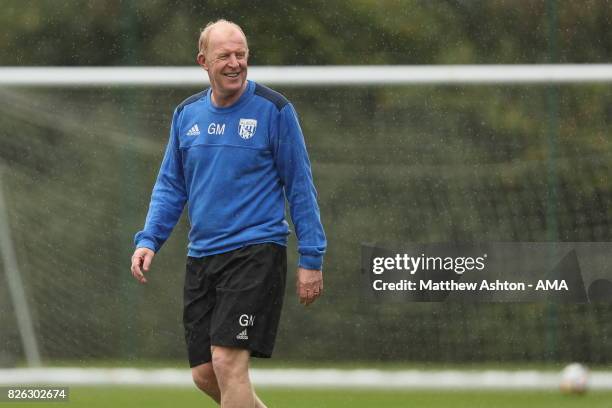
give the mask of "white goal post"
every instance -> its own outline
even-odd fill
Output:
[[[272,86],[305,87],[356,86],[485,85],[535,85],[568,84],[612,84],[612,64],[544,64],[518,65],[355,65],[331,66],[249,66],[249,79]],[[63,88],[88,88],[101,87],[117,89],[123,87],[205,87],[208,83],[208,77],[199,66],[180,67],[162,66],[87,67],[83,66],[67,67],[45,66],[27,67],[5,66],[0,68],[0,89],[9,87],[48,88],[55,90]],[[20,277],[15,253],[10,236],[9,225],[3,198],[0,193],[0,273],[4,270],[11,301],[17,317],[18,328],[28,365],[35,367],[41,364],[40,353],[23,283]]]
[[[253,382],[257,387],[298,388],[388,389],[479,390],[542,390],[553,391],[558,390],[562,378],[561,373],[553,371],[520,370],[516,371],[490,370],[390,370],[364,369],[343,370],[337,369],[271,369],[255,368],[250,371]],[[35,384],[82,386],[127,386],[150,387],[194,387],[189,369],[147,369],[125,368],[66,368],[30,368],[0,369],[0,386],[31,386]],[[612,390],[612,371],[592,371],[589,376],[589,390]]]
[[[463,84],[544,84],[577,83],[612,83],[612,64],[536,64],[530,65],[388,65],[374,66],[370,65],[322,66],[254,66],[249,68],[249,79],[269,85],[290,86],[306,86],[397,85],[436,84],[440,85]],[[66,87],[137,86],[159,87],[164,86],[200,86],[207,83],[208,78],[200,67],[177,67],[161,66],[139,67],[51,67],[0,67],[0,86],[43,86]]]

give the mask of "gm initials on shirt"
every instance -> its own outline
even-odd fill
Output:
[[[225,130],[225,123],[221,124],[212,122],[214,123],[209,124],[207,131],[209,135],[223,135]]]

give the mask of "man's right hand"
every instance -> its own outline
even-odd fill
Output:
[[[137,248],[132,256],[131,270],[132,274],[136,280],[143,284],[147,282],[146,278],[144,276],[144,272],[148,272],[152,261],[155,254],[155,252],[150,249],[146,248]]]

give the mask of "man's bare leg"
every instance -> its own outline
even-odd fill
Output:
[[[221,403],[221,394],[215,373],[211,362],[199,365],[192,368],[192,378],[197,387],[219,404]]]
[[[212,346],[212,364],[221,393],[221,404],[222,408],[267,408],[256,395],[251,384],[248,370],[250,354],[248,350],[230,347]]]

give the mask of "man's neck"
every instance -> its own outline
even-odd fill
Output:
[[[247,85],[247,80],[244,84],[240,90],[235,93],[228,95],[220,95],[214,91],[213,87],[211,95],[212,103],[217,107],[228,107],[237,102],[242,95],[246,89]]]

